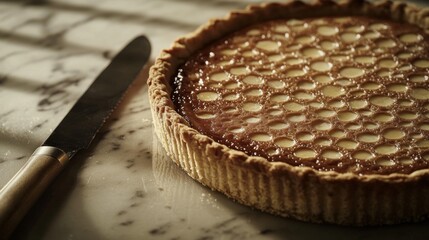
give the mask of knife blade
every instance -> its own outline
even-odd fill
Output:
[[[133,40],[113,58],[111,62],[92,83],[83,95],[79,99],[56,128],[40,147],[38,147],[20,170],[0,191],[0,239],[7,238],[13,231],[17,224],[51,181],[71,158],[79,151],[87,148],[95,137],[97,133],[109,117],[121,100],[125,93],[148,60],[151,52],[151,47],[147,38],[142,35]]]

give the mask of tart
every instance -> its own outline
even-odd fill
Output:
[[[226,18],[213,20],[187,36],[177,40],[171,48],[163,51],[151,69],[148,82],[150,102],[155,130],[168,155],[195,180],[241,203],[266,212],[305,221],[332,223],[344,225],[376,225],[425,220],[429,213],[429,37],[426,32],[429,28],[429,10],[402,3],[387,1],[373,3],[357,0],[340,2],[324,1],[308,4],[297,1],[286,3],[269,3],[230,13]]]

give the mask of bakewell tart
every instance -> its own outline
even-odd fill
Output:
[[[213,20],[187,36],[178,39],[170,49],[164,50],[150,71],[149,92],[155,130],[168,155],[195,180],[243,204],[274,214],[312,222],[323,222],[347,225],[375,225],[424,220],[429,214],[429,37],[429,10],[398,2],[385,1],[374,3],[356,0],[339,2],[321,1],[309,4],[296,1],[285,3],[269,3],[230,13],[226,18]]]

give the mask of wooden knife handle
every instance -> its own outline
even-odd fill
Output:
[[[13,231],[22,218],[50,183],[55,176],[59,173],[68,159],[67,155],[61,150],[57,148],[46,146],[42,146],[37,149],[15,176],[0,190],[0,239],[7,239]]]

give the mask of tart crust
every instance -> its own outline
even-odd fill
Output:
[[[172,47],[163,51],[151,69],[148,82],[150,103],[155,131],[167,153],[175,163],[185,170],[187,174],[204,185],[221,192],[240,203],[274,214],[306,221],[332,223],[344,225],[373,225],[390,224],[423,220],[429,216],[429,169],[422,169],[409,174],[400,174],[396,173],[388,175],[369,174],[361,175],[350,173],[326,172],[318,171],[308,167],[297,167],[281,162],[270,162],[263,157],[251,156],[218,143],[189,126],[188,122],[177,112],[171,98],[173,88],[172,81],[177,70],[190,56],[208,44],[228,34],[258,22],[277,19],[332,16],[365,16],[389,19],[415,24],[425,30],[429,29],[429,9],[419,8],[405,3],[386,1],[371,3],[360,0],[350,0],[340,3],[325,0],[310,4],[295,1],[288,3],[271,3],[249,7],[244,10],[232,12],[226,18],[212,20],[192,33],[175,41]]]

